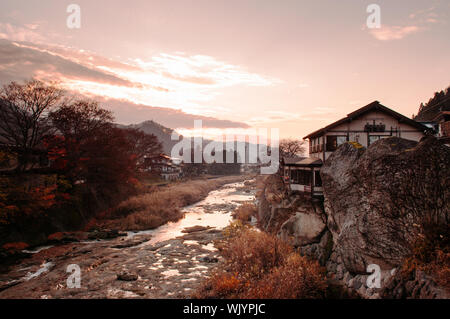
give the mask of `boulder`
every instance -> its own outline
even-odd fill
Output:
[[[326,225],[322,218],[318,215],[313,212],[296,212],[295,214],[282,224],[279,234],[280,238],[284,240],[289,241],[295,246],[301,246],[309,244],[320,241],[320,236],[325,229]]]
[[[335,250],[342,259],[345,268],[353,273],[365,274],[367,265],[375,263],[385,270],[389,270],[400,265],[411,252],[411,247],[426,223],[432,223],[442,226],[448,226],[450,210],[450,149],[433,137],[425,138],[419,143],[394,137],[377,141],[366,149],[355,143],[347,143],[340,146],[327,160],[321,170],[323,185],[325,212],[327,216],[327,225],[333,236]]]
[[[219,258],[206,256],[201,258],[200,259],[201,262],[210,263],[216,263],[220,260],[217,259]]]
[[[124,281],[136,281],[138,279],[138,275],[133,273],[125,272],[123,272],[117,275],[117,280]]]
[[[207,226],[203,226],[197,225],[195,226],[187,227],[182,230],[182,233],[191,233],[203,231],[208,230],[214,227]]]

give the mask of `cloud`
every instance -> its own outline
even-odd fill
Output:
[[[100,101],[101,105],[106,108],[112,110],[117,118],[120,118],[120,123],[127,124],[138,123],[149,120],[153,120],[167,127],[177,129],[179,128],[190,129],[194,128],[194,120],[203,120],[202,124],[204,128],[218,128],[222,129],[227,128],[247,128],[250,126],[241,122],[218,119],[214,117],[190,114],[183,111],[170,108],[158,107],[132,103],[127,101],[115,99],[107,99],[97,97],[96,100]]]
[[[381,28],[374,28],[369,31],[377,40],[384,41],[397,40],[402,39],[407,36],[417,32],[422,29],[415,25],[407,26],[392,26],[382,25]]]
[[[149,104],[180,109],[186,108],[193,112],[203,113],[212,111],[207,104],[220,94],[220,90],[227,87],[239,85],[256,86],[269,86],[280,82],[279,80],[248,72],[244,68],[226,63],[209,56],[199,55],[189,56],[182,53],[156,55],[147,60],[135,59],[120,61],[103,57],[92,52],[58,45],[39,44],[27,42],[14,42],[3,40],[0,46],[4,66],[0,70],[0,81],[17,80],[34,77],[44,80],[50,79],[60,81],[63,87],[72,91],[76,90],[85,95],[98,96],[115,99],[126,100],[135,104]]]
[[[114,85],[130,87],[135,85],[129,81],[103,71],[87,67],[56,55],[55,55],[22,45],[18,43],[7,40],[0,40],[0,82],[5,83],[14,80],[22,80],[34,77],[43,80],[79,79]]]
[[[383,41],[399,40],[404,38],[412,34],[425,30],[430,29],[433,24],[442,23],[445,18],[443,18],[442,9],[435,6],[431,6],[431,7],[413,12],[408,15],[410,21],[405,22],[403,26],[397,25],[382,25],[381,28],[368,29],[370,34],[378,40]]]
[[[226,87],[236,85],[261,86],[269,86],[275,84],[280,83],[280,80],[249,72],[242,67],[234,65],[218,60],[213,57],[204,55],[187,55],[180,52],[176,54],[162,53],[158,55],[152,56],[149,60],[145,61],[141,59],[134,59],[135,64],[141,68],[144,72],[151,72],[161,77],[161,80],[173,80],[176,82],[182,82],[204,87],[209,88]]]
[[[191,128],[195,119],[202,119],[206,128],[247,128],[248,124],[215,118],[216,114],[224,114],[220,110],[221,106],[211,105],[216,97],[222,93],[222,89],[234,86],[272,86],[282,82],[278,79],[251,72],[242,66],[232,64],[207,55],[190,55],[182,52],[170,53],[161,53],[148,57],[121,59],[104,57],[92,52],[62,45],[53,44],[59,36],[55,34],[43,34],[43,26],[46,22],[33,22],[20,27],[0,22],[0,84],[34,78],[44,81],[58,81],[62,87],[71,92],[106,102],[114,108],[118,121],[123,122],[134,123],[152,119],[170,127]]]
[[[22,27],[15,26],[9,23],[0,23],[0,39],[6,39],[14,41],[23,41],[40,42],[46,40],[45,36],[36,31],[39,27],[39,24],[28,24]]]

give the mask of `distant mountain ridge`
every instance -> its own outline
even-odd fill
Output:
[[[152,120],[148,120],[141,123],[128,125],[120,125],[120,127],[125,128],[132,128],[140,130],[147,134],[151,134],[155,135],[162,144],[163,152],[169,155],[171,154],[171,149],[179,140],[172,140],[171,137],[174,130],[166,127]],[[180,141],[183,138],[180,136]]]
[[[171,137],[173,132],[177,132],[175,130],[164,126],[152,120],[148,120],[137,124],[125,125],[118,125],[119,127],[124,128],[132,128],[140,130],[147,134],[151,134],[155,135],[162,144],[163,150],[164,153],[170,156],[173,146],[179,142],[183,138],[182,134],[178,140],[172,140]],[[245,162],[249,163],[249,155],[248,151],[251,144],[247,142],[237,142],[236,148],[243,144],[245,145],[244,147],[247,151],[246,153]],[[211,141],[210,139],[203,138],[203,147]]]

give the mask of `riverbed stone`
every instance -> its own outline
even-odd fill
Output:
[[[125,272],[123,272],[117,275],[117,279],[123,281],[136,281],[138,279],[138,275],[133,273]]]

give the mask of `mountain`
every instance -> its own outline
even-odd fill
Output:
[[[163,152],[169,155],[171,154],[171,148],[180,140],[172,140],[171,137],[174,130],[166,127],[152,120],[148,120],[138,124],[133,124],[125,126],[126,125],[120,125],[120,127],[125,128],[131,128],[138,129],[142,131],[147,134],[151,134],[155,135],[162,144]],[[182,139],[182,136],[179,137]]]
[[[174,129],[168,128],[152,120],[148,120],[138,124],[124,125],[118,125],[119,127],[124,128],[131,128],[138,129],[148,134],[152,134],[156,136],[163,146],[163,152],[169,155],[171,154],[172,147],[184,137],[181,134],[179,140],[172,140],[171,137],[173,132],[177,132]],[[245,142],[237,142],[236,148],[239,148],[238,144],[246,150],[246,157],[245,157],[247,164],[249,161],[249,150],[252,144]],[[211,140],[204,138],[202,142],[204,148]],[[226,148],[224,145],[224,149]]]

